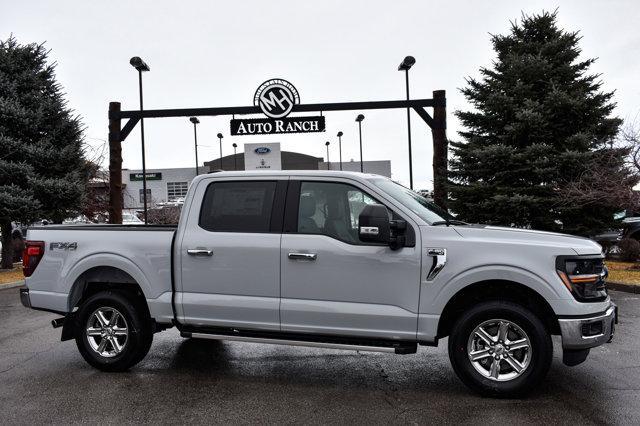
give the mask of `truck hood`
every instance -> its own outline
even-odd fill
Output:
[[[454,226],[455,231],[464,238],[490,240],[494,240],[497,242],[510,242],[520,244],[528,244],[568,248],[573,250],[579,255],[596,255],[601,254],[602,250],[601,246],[595,242],[589,239],[565,234],[542,231],[484,225],[473,225],[469,226]]]

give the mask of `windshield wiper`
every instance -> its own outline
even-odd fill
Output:
[[[447,226],[454,225],[458,225],[463,226],[470,225],[467,223],[459,220],[451,219],[447,219],[442,221],[437,221],[430,224],[433,226],[445,225]]]

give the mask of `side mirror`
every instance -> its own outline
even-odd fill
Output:
[[[359,237],[361,241],[366,242],[374,243],[389,244],[391,230],[388,211],[387,211],[386,207],[380,204],[370,204],[365,206],[359,216]]]

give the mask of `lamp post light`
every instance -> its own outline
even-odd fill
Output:
[[[237,169],[237,159],[236,154],[237,144],[235,143],[232,144],[234,151],[234,171],[238,170]]]
[[[330,143],[331,142],[327,141],[325,143],[327,155],[327,170],[330,170],[330,166],[329,151],[329,147]]]
[[[410,98],[409,91],[409,70],[415,63],[415,58],[411,56],[406,56],[398,67],[398,71],[405,71],[406,97],[408,102]],[[411,128],[410,113],[410,107],[407,107],[407,114],[408,136],[409,169],[410,188],[413,189],[412,158]]]
[[[143,198],[144,220],[145,226],[147,223],[147,196],[146,173],[145,143],[144,132],[144,120],[141,116],[140,120],[141,136],[142,162],[143,182]],[[150,67],[139,57],[135,56],[130,59],[130,64],[138,71],[139,79],[139,95],[140,111],[143,112],[143,97],[142,76],[142,72],[150,71]]]
[[[356,118],[355,122],[358,122],[359,132],[360,153],[360,168],[361,174],[363,171],[363,165],[362,144],[362,129],[361,124],[364,119],[365,118],[363,114],[359,114]]]
[[[198,118],[196,117],[190,117],[190,121],[193,123],[194,131],[194,137],[195,159],[195,168],[196,176],[198,176],[199,172],[198,167],[199,163],[198,162],[198,155],[197,134],[197,126],[200,122]]]
[[[222,133],[218,133],[217,136],[219,140],[220,154],[220,170],[222,170],[223,169],[222,164],[222,141],[223,137]]]
[[[342,162],[341,143],[341,137],[343,136],[343,132],[341,131],[340,130],[337,134],[337,136],[339,140],[339,157],[340,171],[344,170],[343,169]]]

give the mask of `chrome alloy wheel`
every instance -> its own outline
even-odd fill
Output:
[[[529,366],[531,359],[531,353],[532,349],[530,339],[521,327],[511,321],[502,319],[492,319],[482,323],[475,328],[468,339],[467,354],[472,365],[481,375],[495,381],[509,381],[521,376]]]
[[[123,315],[115,309],[110,307],[100,307],[90,315],[86,327],[86,336],[89,343],[94,352],[104,357],[114,357],[120,354],[126,346],[128,338],[128,325]]]

